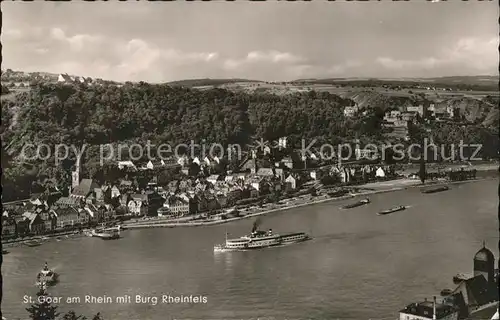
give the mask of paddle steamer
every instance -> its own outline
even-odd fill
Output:
[[[226,234],[226,239],[225,244],[217,245],[213,248],[215,252],[235,251],[239,251],[264,248],[281,245],[285,245],[305,241],[311,239],[311,237],[305,233],[300,232],[298,233],[293,233],[279,234],[275,233],[270,229],[267,231],[258,230],[258,222],[256,221],[253,227],[250,235],[246,235],[239,238],[232,239],[228,239]]]

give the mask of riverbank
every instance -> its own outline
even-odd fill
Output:
[[[487,180],[496,179],[491,177],[485,177],[485,178],[461,181],[433,181],[423,184],[419,180],[409,179],[399,179],[395,180],[371,183],[356,187],[359,191],[353,192],[348,195],[334,198],[326,196],[315,197],[303,203],[297,203],[285,205],[268,209],[262,209],[257,212],[248,213],[246,215],[222,220],[206,221],[172,222],[163,222],[159,221],[153,222],[149,221],[139,222],[135,222],[123,224],[127,229],[158,228],[189,227],[199,227],[223,224],[264,215],[276,212],[318,204],[328,202],[344,200],[356,197],[366,196],[403,190],[411,188],[423,188],[431,186],[450,185],[477,182]]]
[[[50,235],[38,236],[32,237],[28,237],[21,240],[17,239],[13,241],[7,242],[2,242],[2,249],[17,247],[25,245],[25,242],[30,241],[40,241],[41,244],[52,241],[60,241],[77,238],[83,237],[87,236],[83,233],[77,232],[76,234],[74,230],[69,232],[61,233]]]
[[[485,180],[496,179],[498,176],[498,167],[489,165],[477,170],[480,178],[471,180],[459,181],[439,180],[429,181],[423,184],[419,180],[407,178],[403,178],[392,180],[369,183],[361,185],[347,187],[354,191],[345,196],[337,197],[330,197],[326,195],[307,198],[289,199],[282,200],[287,202],[281,205],[277,204],[267,204],[268,208],[264,208],[246,209],[245,215],[225,219],[211,220],[187,220],[187,218],[182,219],[186,221],[175,221],[164,219],[158,219],[146,221],[126,222],[121,225],[128,229],[159,228],[190,227],[199,227],[223,224],[273,213],[327,202],[344,200],[352,198],[366,196],[383,193],[398,191],[410,188],[423,188],[431,186],[448,185],[476,182]],[[51,241],[61,241],[74,238],[85,237],[85,233],[75,233],[73,230],[68,232],[49,235],[45,235],[41,241],[42,244]],[[36,240],[41,240],[41,236],[21,239],[16,239],[15,241],[2,243],[3,248],[9,248],[23,246],[25,241]]]

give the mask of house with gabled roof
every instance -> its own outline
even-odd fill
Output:
[[[127,204],[128,210],[130,213],[136,216],[145,216],[147,213],[147,195],[143,194],[132,194],[131,196],[130,194],[130,199]]]
[[[127,205],[129,212],[135,215],[140,215],[157,216],[157,210],[162,206],[163,202],[163,198],[156,192],[152,191],[148,191],[141,194],[132,194],[129,201]]]
[[[168,182],[167,186],[167,190],[172,193],[176,193],[178,191],[179,185],[179,181],[177,180],[173,180],[169,182]]]
[[[52,210],[56,218],[57,223],[56,224],[58,229],[62,229],[67,227],[71,227],[78,224],[79,222],[79,214],[78,210],[72,207],[57,207]]]
[[[170,210],[172,216],[176,216],[178,217],[196,213],[197,209],[195,200],[186,196],[177,196],[177,195],[168,198],[164,206]]]
[[[255,177],[250,179],[249,183],[253,188],[259,192],[259,194],[264,194],[268,192],[269,190],[269,185],[267,184],[265,179],[261,177]]]
[[[99,188],[99,186],[94,180],[90,179],[82,179],[77,187],[74,188],[70,196],[71,197],[84,199],[91,195],[93,192],[95,188]]]
[[[23,236],[29,233],[29,221],[25,216],[21,215],[17,215],[12,218],[14,219],[16,226],[16,235],[19,236]]]
[[[135,191],[136,187],[132,181],[127,179],[127,180],[124,179],[120,181],[118,186],[117,186],[120,192],[120,194],[125,194],[123,193]]]
[[[209,156],[205,156],[203,159],[202,165],[203,164],[205,166],[212,166],[214,163],[213,158],[212,160]]]
[[[217,193],[216,195],[216,199],[218,206],[218,208],[223,208],[227,207],[229,203],[227,195],[223,193]]]
[[[227,195],[227,199],[228,205],[234,205],[236,202],[237,201],[242,199],[243,197],[243,191],[241,187],[231,187],[228,192]]]
[[[186,179],[179,181],[178,188],[179,190],[184,192],[188,190],[190,188],[191,184],[191,180]]]
[[[177,164],[184,168],[185,167],[189,165],[191,161],[190,162],[190,158],[185,155],[183,155],[177,158]]]
[[[165,162],[161,159],[152,159],[154,160],[149,160],[146,165],[146,168],[150,170],[161,168],[165,166]]]
[[[257,171],[257,160],[254,158],[246,158],[241,164],[238,170],[242,172],[249,171],[253,174],[255,174]]]
[[[203,192],[208,189],[208,187],[207,183],[199,182],[195,185],[195,190],[193,191],[198,192]]]
[[[120,206],[125,207],[127,207],[130,200],[131,200],[130,195],[129,193],[123,193],[119,198],[119,202]]]
[[[102,222],[105,218],[104,214],[107,210],[108,211],[106,206],[105,205],[101,205],[87,204],[83,209],[86,211],[89,217],[89,221],[94,222]]]
[[[197,164],[199,167],[201,164],[201,162],[199,158],[198,157],[194,157],[192,161],[192,162]]]
[[[74,81],[73,77],[72,79],[67,73],[65,74],[59,74],[58,77],[57,81],[60,83],[73,83]]]
[[[113,199],[119,197],[120,197],[121,193],[120,189],[115,185],[113,185],[110,189],[110,198]]]
[[[94,188],[94,192],[93,192],[95,199],[96,202],[104,202],[111,199],[111,187],[110,187],[106,185],[99,188]]]
[[[53,211],[52,210],[48,210],[48,211],[41,214],[40,215],[40,216],[44,222],[45,226],[45,232],[49,231],[54,231],[57,227],[57,218]]]
[[[78,197],[60,197],[55,203],[56,206],[63,207],[74,207],[79,206],[83,203],[83,199],[82,199]]]
[[[39,214],[32,212],[25,212],[23,215],[28,222],[28,227],[30,234],[32,234],[39,235],[44,233],[45,231],[45,224]]]
[[[136,165],[131,161],[118,161],[118,168],[121,170],[126,169],[134,171],[138,170],[137,169]]]
[[[16,235],[16,223],[14,218],[10,217],[6,217],[4,216],[2,220],[2,238],[5,239],[11,237],[15,237]]]
[[[224,180],[224,176],[220,175],[212,175],[207,178],[207,181],[213,185],[215,185],[218,183],[216,182],[222,181]]]
[[[290,174],[285,180],[285,185],[287,190],[293,190],[297,189],[298,185],[298,182],[296,177],[293,176],[295,175]]]
[[[264,177],[273,177],[274,175],[274,170],[271,168],[259,168],[256,173],[256,175]]]

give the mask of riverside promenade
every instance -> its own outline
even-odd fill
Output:
[[[370,183],[361,186],[353,187],[357,190],[346,195],[339,197],[320,196],[312,197],[308,200],[304,199],[292,200],[284,204],[269,204],[269,208],[259,208],[255,209],[250,212],[242,212],[241,216],[226,219],[187,221],[183,222],[161,219],[146,221],[128,222],[121,225],[129,229],[152,228],[196,227],[217,225],[250,218],[291,209],[327,202],[343,200],[356,197],[367,196],[375,194],[391,192],[402,190],[409,188],[423,188],[431,186],[460,184],[461,183],[469,183],[492,179],[496,179],[491,177],[478,179],[452,182],[447,180],[442,180],[430,181],[424,184],[418,180],[405,178],[387,181]]]

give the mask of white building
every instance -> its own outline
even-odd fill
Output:
[[[61,83],[72,83],[75,81],[67,74],[59,74],[58,79],[57,81]]]
[[[293,190],[297,188],[297,179],[291,175],[290,175],[285,179],[285,183],[289,185],[290,189],[292,189]]]
[[[282,137],[278,139],[278,147],[281,148],[286,149],[287,147],[287,137]]]
[[[359,109],[358,105],[357,104],[354,106],[348,106],[344,108],[344,116],[347,117],[351,117],[358,113]]]
[[[381,168],[383,167],[379,167],[378,169],[377,167],[376,174],[375,173],[376,177],[385,177],[385,173],[383,169]]]
[[[136,170],[137,168],[133,162],[131,161],[119,161],[118,164],[118,168],[121,169],[127,168],[130,169]]]

